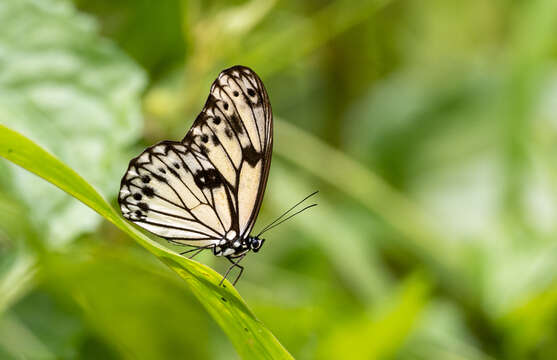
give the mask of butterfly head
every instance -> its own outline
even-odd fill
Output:
[[[248,240],[249,246],[252,251],[256,253],[257,252],[259,251],[263,244],[265,240],[266,239],[261,239],[257,236],[253,237],[249,237]]]

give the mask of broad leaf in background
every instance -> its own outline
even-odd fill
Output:
[[[105,195],[112,195],[117,192],[118,182],[130,154],[122,150],[139,137],[142,125],[140,113],[140,96],[145,84],[145,77],[140,68],[110,42],[99,37],[95,22],[90,17],[77,13],[69,0],[3,0],[0,9],[0,123],[19,131],[43,146],[76,169]],[[80,203],[41,180],[16,167],[11,167],[14,188],[28,206],[33,223],[41,229],[41,238],[54,244],[62,244],[84,231],[93,230],[101,219]],[[35,201],[47,195],[50,201]]]

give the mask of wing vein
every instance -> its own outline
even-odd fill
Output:
[[[255,114],[254,109],[249,100],[248,94],[245,93],[242,87],[239,83],[236,78],[232,77],[231,76],[232,79],[237,85],[244,96],[245,101],[246,99],[246,104],[249,106],[252,116],[258,137],[260,148],[263,153],[264,144],[259,131],[259,127],[257,123],[257,117]],[[235,105],[236,111],[237,109]],[[240,120],[242,120],[241,117]],[[244,123],[243,120],[242,123]],[[249,77],[248,80],[249,82]]]

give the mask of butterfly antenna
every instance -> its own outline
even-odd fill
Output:
[[[256,236],[258,237],[265,232],[279,225],[295,216],[304,211],[310,208],[319,205],[317,204],[311,204],[298,211],[272,226],[267,227]]]
[[[319,192],[320,191],[315,191],[294,205],[289,209],[269,224],[262,229],[257,236],[258,237],[259,236],[268,230],[272,228],[275,223],[280,220],[299,205],[305,201]],[[318,204],[313,204],[309,206],[308,206],[292,215],[275,225],[275,226],[287,220],[293,216],[298,214],[303,211],[317,205]]]

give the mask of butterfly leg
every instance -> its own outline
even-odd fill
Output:
[[[234,287],[235,286],[242,274],[244,270],[244,266],[239,265],[239,262],[245,257],[245,253],[235,261],[232,258],[226,257],[232,264],[228,269],[220,283],[219,286],[222,286],[223,283],[225,279],[226,279],[230,272],[234,267],[237,267],[241,270],[233,283]]]
[[[240,265],[237,264],[236,266],[240,269],[240,271],[235,280],[233,283],[234,287],[240,278],[244,270],[244,267]]]

